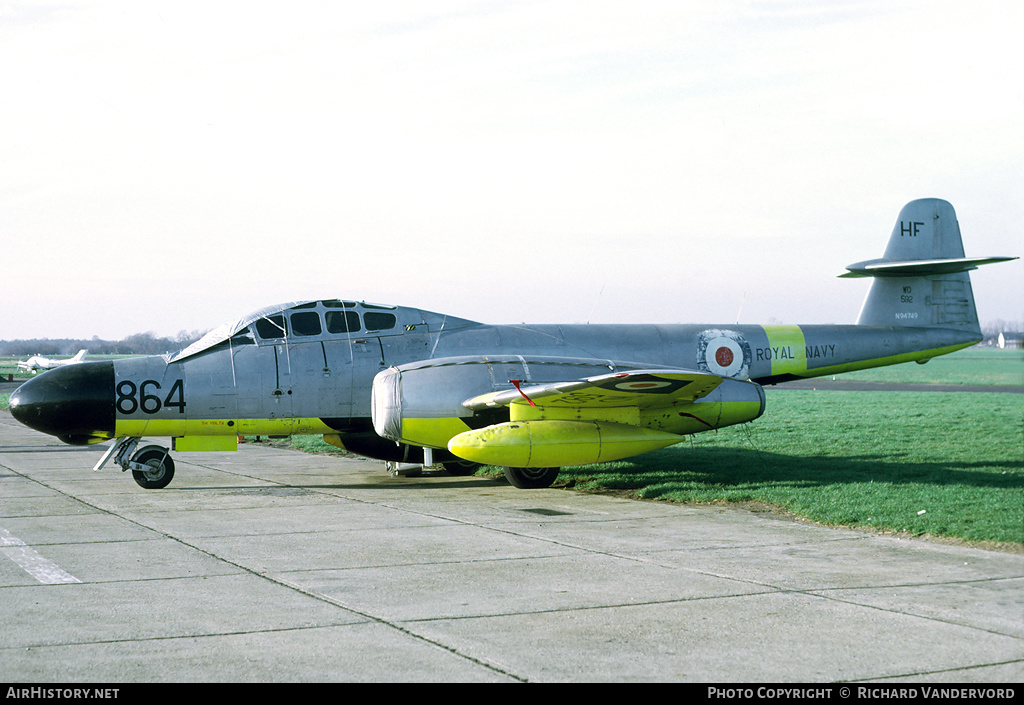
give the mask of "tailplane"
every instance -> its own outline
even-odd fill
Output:
[[[858,325],[949,328],[977,332],[980,340],[980,328],[968,272],[983,264],[1012,260],[1016,257],[966,258],[954,209],[950,203],[939,199],[921,199],[910,202],[901,210],[882,258],[849,265],[843,277],[874,277],[858,319]]]

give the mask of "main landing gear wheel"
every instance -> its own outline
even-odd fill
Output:
[[[480,464],[464,460],[450,461],[442,463],[445,470],[450,476],[466,476],[473,475],[480,466]]]
[[[503,470],[506,478],[514,487],[521,489],[536,489],[549,487],[556,479],[560,468],[556,467],[538,468],[518,468],[505,466]]]
[[[148,489],[162,489],[170,483],[174,475],[174,464],[166,449],[158,446],[147,446],[137,452],[132,458],[132,462],[147,466],[149,469],[132,469],[133,478],[142,487]]]

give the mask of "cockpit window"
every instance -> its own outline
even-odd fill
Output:
[[[278,339],[286,337],[287,333],[287,329],[285,319],[283,314],[276,314],[261,318],[256,321],[256,330],[259,337],[265,340],[272,339]]]
[[[354,311],[327,311],[325,315],[328,332],[334,334],[342,334],[362,330],[358,313]]]
[[[389,330],[394,328],[397,320],[395,314],[373,312],[367,311],[364,315],[364,322],[368,330],[372,331]]]
[[[399,329],[397,307],[334,299],[315,301],[298,301],[260,309],[243,317],[219,326],[182,350],[167,356],[168,361],[178,361],[218,348],[224,343],[230,346],[249,345],[259,342],[275,344],[304,336],[309,338],[325,335],[323,327],[326,323],[326,334],[346,335],[363,331],[381,332]]]
[[[292,329],[292,333],[297,336],[311,336],[320,335],[322,331],[320,316],[315,310],[292,314],[290,318]]]
[[[241,331],[233,335],[228,341],[234,346],[247,345],[255,345],[255,340],[250,328],[246,328]]]

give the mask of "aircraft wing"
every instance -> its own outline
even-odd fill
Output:
[[[456,456],[486,464],[535,468],[603,462],[632,456],[681,442],[685,434],[717,428],[740,418],[749,420],[763,413],[764,395],[759,385],[694,371],[658,369],[604,374],[573,381],[523,385],[512,379],[514,389],[483,394],[466,400],[462,405],[476,413],[507,405],[512,420],[455,435],[447,447]]]
[[[579,380],[524,386],[514,380],[515,389],[479,395],[462,403],[465,407],[474,411],[515,404],[528,404],[535,407],[582,408],[603,409],[625,407],[647,408],[692,402],[707,395],[722,383],[723,378],[716,375],[684,370],[665,370],[660,369],[622,372],[595,376]]]
[[[420,361],[378,372],[373,385],[373,424],[378,435],[402,443],[447,449],[458,457],[478,463],[525,468],[565,466],[621,459],[680,442],[687,435],[758,417],[764,410],[764,391],[758,384],[692,370],[650,367],[608,360],[507,356],[471,356]]]

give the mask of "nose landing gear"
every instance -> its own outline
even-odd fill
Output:
[[[93,469],[98,471],[112,456],[123,471],[132,470],[133,477],[137,484],[146,489],[162,489],[170,483],[174,475],[174,463],[166,448],[158,445],[148,445],[136,450],[141,439],[136,437],[124,437],[115,442]]]

